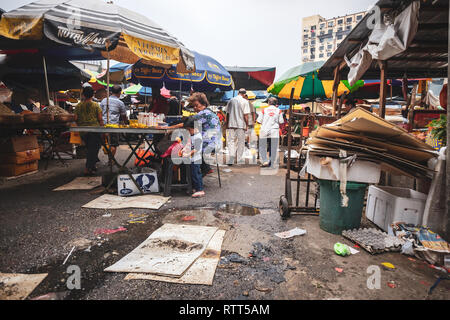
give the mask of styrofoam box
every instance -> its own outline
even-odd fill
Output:
[[[354,164],[351,167],[347,168],[347,181],[366,183],[378,183],[380,178],[381,168],[379,164],[367,161],[356,160]],[[339,181],[340,180],[339,173],[339,159],[332,159],[330,165],[321,166],[320,161],[321,157],[315,156],[309,156],[308,162],[306,164],[307,168],[306,171],[319,179]]]
[[[159,188],[157,174],[156,171],[149,172],[137,174],[131,174],[136,181],[139,186],[140,186],[144,193],[155,193],[159,192]],[[118,196],[129,196],[133,195],[140,194],[140,192],[132,180],[129,175],[119,175],[117,179],[118,187]]]
[[[387,232],[389,229],[391,224],[397,222],[403,222],[408,224],[421,225],[427,195],[408,188],[404,188],[380,186],[370,186],[368,190],[366,209],[366,216],[368,219]]]

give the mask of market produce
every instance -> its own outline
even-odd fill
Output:
[[[69,112],[68,112],[62,108],[58,106],[49,106],[43,110],[42,113],[49,113],[55,115],[65,114],[69,114]]]

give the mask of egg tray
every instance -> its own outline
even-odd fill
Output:
[[[375,254],[387,252],[396,252],[400,251],[405,241],[394,236],[389,235],[386,233],[374,228],[363,228],[359,229],[346,230],[341,233],[346,238],[356,243],[370,253]]]

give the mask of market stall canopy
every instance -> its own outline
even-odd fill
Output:
[[[292,68],[287,71],[274,83],[266,91],[280,98],[290,98],[292,88],[295,88],[293,99],[298,100],[321,98],[331,98],[332,94],[333,80],[321,81],[318,76],[318,70],[324,63],[323,61],[316,62],[308,62]],[[353,86],[349,86],[347,81],[340,81],[338,88],[338,95],[355,91],[360,87],[364,85],[364,81],[359,81]]]
[[[27,41],[29,46],[34,43],[35,47],[41,47],[52,42],[63,47],[62,51],[69,48],[76,48],[81,49],[80,55],[87,51],[96,51],[106,58],[128,63],[134,63],[140,59],[149,64],[170,68],[174,64],[182,71],[186,72],[195,70],[194,56],[180,41],[149,19],[142,15],[111,3],[107,3],[99,0],[42,0],[25,5],[19,8],[3,14],[0,21],[0,33],[6,40],[11,39],[16,41],[0,41],[0,48],[5,49],[15,45],[15,42]]]
[[[405,35],[399,34],[401,19],[399,19],[392,25],[384,26],[376,33],[371,23],[377,20],[377,15],[381,13],[381,18],[388,17],[397,17],[408,9],[418,9],[414,14],[408,15],[408,19],[402,19],[416,26],[410,33],[410,38],[406,39],[406,49],[388,58],[379,59],[387,61],[386,78],[402,78],[406,74],[408,78],[443,78],[447,77],[448,57],[449,0],[439,0],[416,3],[411,0],[396,1],[392,0],[379,0],[368,13],[353,29],[341,43],[337,49],[321,68],[319,72],[319,77],[324,80],[333,79],[333,72],[338,66],[340,74],[340,79],[348,79],[350,69],[344,58],[354,63],[358,55],[368,62],[360,63],[368,69],[360,71],[360,79],[376,79],[380,77],[380,71],[377,60],[368,50],[363,50],[367,44],[383,48],[384,41],[379,41],[383,37],[387,40],[391,39],[390,43],[403,43]],[[388,27],[397,38],[388,37],[383,33]],[[381,38],[377,40],[373,38],[377,35]],[[414,7],[409,8],[412,4]]]
[[[211,57],[193,51],[195,58],[196,71],[192,73],[179,73],[174,66],[168,70],[160,67],[148,66],[140,61],[126,68],[125,73],[126,79],[131,82],[141,84],[150,87],[155,85],[158,86],[164,85],[167,89],[176,90],[188,91],[192,88],[196,91],[213,92],[217,89],[224,91],[231,90],[232,80],[231,76],[221,64]]]
[[[17,55],[3,56],[0,60],[0,79],[10,88],[34,88],[40,90],[45,91],[45,82],[44,71],[42,67],[42,57],[38,54],[15,54]],[[51,91],[65,90],[75,88],[80,88],[82,83],[90,80],[91,76],[68,61],[56,59],[50,59],[47,64],[47,71],[49,83],[49,87]]]
[[[89,69],[84,69],[82,70],[91,76],[91,77],[88,82],[92,87],[95,91],[100,90],[98,89],[106,88],[107,84],[99,79],[99,73],[91,70]],[[114,84],[110,84],[110,87],[114,86],[112,85]]]
[[[128,95],[136,95],[138,94],[144,96],[151,96],[152,94],[152,88],[150,87],[145,87],[140,84],[136,84],[138,85],[133,85],[125,89],[124,89],[122,93]],[[171,94],[170,95],[170,91],[165,88],[160,88],[160,93],[163,97],[170,98]]]
[[[275,67],[241,67],[225,66],[225,68],[231,75],[233,79],[234,85],[236,89],[243,88],[250,90],[264,90],[273,83],[275,77],[276,69]]]
[[[265,99],[269,96],[268,95],[267,91],[263,90],[247,90],[247,94],[249,99]],[[221,101],[225,102],[230,100],[234,97],[238,95],[238,91],[236,90],[230,90],[232,91],[228,91],[224,92],[223,96],[221,100]]]
[[[112,66],[111,66],[109,70],[110,82],[115,84],[126,83],[125,71],[130,65],[131,64],[123,63],[118,63]],[[98,79],[102,80],[103,82],[107,81],[107,70],[105,69],[102,73],[98,75]]]

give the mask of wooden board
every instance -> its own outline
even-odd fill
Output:
[[[44,279],[48,274],[30,274],[0,273],[0,300],[24,300]]]
[[[56,188],[52,191],[74,190],[90,190],[102,184],[102,177],[77,177],[72,181],[62,186]]]
[[[202,255],[211,239],[219,228],[191,225],[165,224],[151,234],[148,238],[135,249],[117,262],[103,271],[113,272],[128,272],[149,273],[166,276],[177,277],[181,277],[197,258]]]
[[[144,195],[128,197],[123,197],[109,194],[105,194],[94,200],[82,206],[83,208],[106,209],[116,209],[135,208],[154,209],[158,209],[166,203],[171,197],[166,197],[154,195]]]
[[[218,230],[214,235],[208,244],[205,251],[203,253],[180,278],[167,277],[144,273],[130,273],[123,279],[128,280],[133,280],[137,279],[142,280],[150,280],[184,284],[189,284],[212,285],[216,268],[220,258],[221,250],[222,245],[225,233],[225,230]]]

